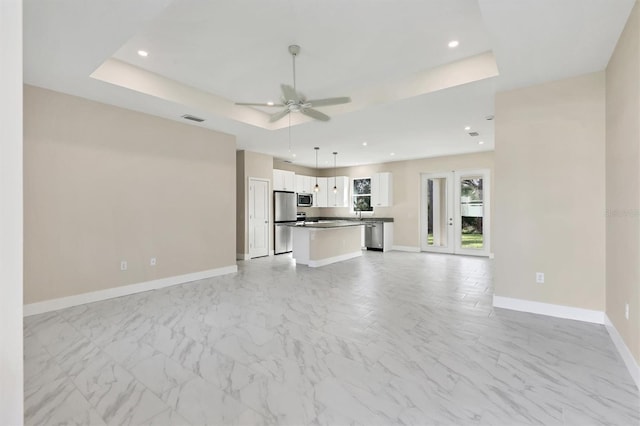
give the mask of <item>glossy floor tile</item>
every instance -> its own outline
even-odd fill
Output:
[[[31,425],[66,424],[99,425],[533,425],[640,425],[640,395],[603,326],[492,308],[491,260],[425,253],[365,252],[363,257],[319,268],[297,267],[287,255],[240,262],[238,273],[25,318],[25,423]]]

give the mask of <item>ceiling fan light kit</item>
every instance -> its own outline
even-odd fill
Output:
[[[236,103],[236,105],[270,107],[279,107],[284,109],[270,116],[269,121],[273,122],[277,121],[291,113],[297,112],[320,121],[329,121],[331,117],[313,108],[343,104],[351,102],[350,97],[338,97],[309,100],[296,89],[296,75],[295,60],[300,51],[300,46],[296,45],[291,45],[287,48],[292,56],[293,64],[293,87],[285,84],[281,84],[282,98],[282,102],[277,104],[272,102],[264,103]]]

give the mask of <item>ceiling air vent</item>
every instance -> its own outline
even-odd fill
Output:
[[[188,114],[186,114],[182,116],[182,118],[193,121],[197,122],[201,122],[205,121],[204,119]]]
[[[471,136],[479,136],[479,133],[474,131],[472,132],[467,133]]]

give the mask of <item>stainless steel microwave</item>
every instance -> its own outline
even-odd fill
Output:
[[[313,196],[312,194],[304,193],[298,193],[297,196],[297,206],[302,207],[311,207],[313,204]]]

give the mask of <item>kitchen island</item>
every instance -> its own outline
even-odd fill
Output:
[[[361,245],[361,230],[362,222],[350,221],[328,221],[326,222],[307,223],[303,225],[292,225],[293,238],[292,255],[297,264],[307,265],[311,267],[317,267],[362,256]]]

